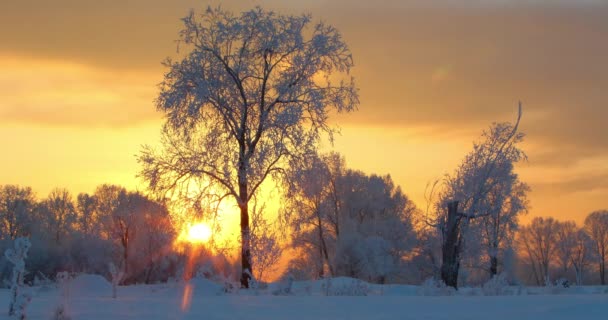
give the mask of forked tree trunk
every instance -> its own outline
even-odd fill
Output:
[[[449,202],[447,217],[444,227],[444,237],[442,247],[442,256],[441,277],[446,285],[457,289],[459,268],[460,264],[461,245],[460,222],[462,217],[458,212],[458,201]]]

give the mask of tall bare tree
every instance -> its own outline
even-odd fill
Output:
[[[166,122],[163,128],[162,151],[158,152],[146,146],[139,159],[143,167],[141,174],[149,183],[150,188],[158,192],[187,188],[190,181],[203,179],[225,195],[234,197],[240,209],[242,287],[248,287],[249,275],[253,272],[251,260],[249,202],[269,176],[274,175],[278,179],[287,162],[313,150],[324,132],[331,137],[334,130],[326,122],[331,111],[353,111],[358,103],[358,94],[352,78],[346,76],[353,65],[351,54],[340,33],[333,27],[321,22],[312,25],[310,15],[290,16],[258,8],[236,15],[222,9],[208,9],[201,14],[192,12],[183,19],[184,27],[180,33],[180,50],[187,49],[181,61],[166,60],[165,65],[169,70],[160,86],[160,93],[156,101],[157,108],[165,114]]]
[[[586,218],[584,223],[585,229],[593,241],[597,257],[600,280],[602,285],[606,285],[605,272],[605,268],[608,251],[608,210],[602,210],[590,213]]]
[[[559,229],[559,222],[551,217],[547,218],[537,217],[532,220],[530,224],[521,229],[520,234],[521,245],[527,257],[528,262],[532,268],[537,285],[548,285],[550,282],[550,265],[556,250],[557,240]]]

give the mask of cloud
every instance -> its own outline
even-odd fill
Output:
[[[153,101],[156,91],[155,81],[161,80],[144,72],[121,72],[105,70],[70,62],[5,56],[0,56],[0,94],[3,98],[0,104],[0,123],[20,123],[57,126],[126,126],[161,118],[160,114],[156,113]]]
[[[322,20],[337,26],[352,49],[356,65],[354,72],[361,90],[361,105],[358,112],[337,119],[345,124],[405,128],[427,128],[430,134],[457,135],[469,140],[492,122],[513,120],[518,99],[524,102],[523,130],[527,132],[530,143],[540,148],[538,161],[571,163],[585,157],[608,153],[608,138],[602,121],[608,117],[604,88],[608,87],[608,41],[608,5],[605,1],[531,0],[404,1],[318,0],[304,2],[271,0],[245,1],[231,0],[208,3],[238,10],[247,9],[257,4],[289,13],[312,12],[315,20]],[[71,123],[125,124],[137,118],[148,119],[156,116],[151,103],[163,72],[159,62],[175,52],[180,20],[190,8],[202,9],[207,5],[195,0],[173,3],[157,0],[118,2],[61,0],[52,2],[30,1],[11,1],[0,3],[0,20],[13,27],[0,29],[0,38],[5,55],[28,56],[35,60],[68,61],[83,68],[68,67],[65,76],[60,68],[42,69],[38,77],[31,67],[27,77],[21,71],[29,61],[7,66],[13,70],[11,75],[0,75],[4,89],[21,86],[11,93],[12,102],[0,104],[4,120]],[[98,119],[86,116],[102,112]],[[40,82],[32,84],[32,78],[38,78]],[[123,74],[132,74],[128,80]]]

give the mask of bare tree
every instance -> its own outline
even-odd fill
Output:
[[[159,110],[165,113],[166,123],[163,129],[163,151],[159,153],[146,146],[139,159],[143,166],[141,174],[148,182],[151,189],[159,192],[184,188],[193,179],[205,179],[222,193],[234,197],[240,209],[241,249],[241,286],[247,287],[252,268],[250,246],[250,229],[249,202],[267,177],[280,174],[287,163],[313,150],[324,132],[331,136],[334,131],[327,122],[330,111],[353,111],[358,103],[358,95],[352,77],[342,81],[335,79],[348,73],[353,64],[349,49],[337,29],[321,22],[311,26],[311,16],[287,16],[258,8],[236,15],[221,9],[208,9],[201,14],[191,13],[183,19],[184,27],[180,33],[180,48],[189,50],[180,62],[168,60],[164,63],[169,69],[160,87],[161,92],[156,102]]]
[[[76,207],[77,217],[77,225],[79,229],[83,234],[85,238],[89,237],[93,229],[96,225],[96,206],[97,202],[95,197],[90,195],[86,193],[80,193],[77,197]]]
[[[46,222],[46,226],[53,232],[53,238],[56,244],[62,243],[69,233],[73,231],[76,221],[76,212],[71,193],[66,189],[57,188],[51,191],[47,199],[42,202],[41,209],[43,212],[43,216]]]
[[[577,237],[578,229],[574,221],[566,221],[562,222],[558,222],[556,238],[556,256],[558,264],[560,268],[560,272],[563,277],[567,277],[568,272],[574,260],[574,257],[577,245]]]
[[[575,246],[572,251],[572,266],[574,267],[576,275],[576,281],[577,285],[583,285],[583,277],[584,271],[590,262],[592,242],[591,238],[587,234],[584,230],[580,229],[576,231],[575,240]]]
[[[556,251],[557,238],[559,230],[559,222],[551,217],[547,218],[537,217],[532,220],[530,224],[521,229],[520,234],[521,244],[527,256],[527,261],[531,266],[537,285],[548,285],[550,282],[550,266],[553,256]]]
[[[605,276],[606,255],[608,254],[608,210],[602,210],[590,213],[586,218],[584,224],[585,229],[593,241],[597,257],[600,280],[602,285],[606,285]]]

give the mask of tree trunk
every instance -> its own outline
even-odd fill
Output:
[[[582,284],[582,266],[580,269],[577,264],[574,264],[576,278],[576,282],[577,286],[581,286]]]
[[[321,255],[322,253],[321,260],[321,269],[320,274],[322,278],[324,275],[324,265],[323,261],[324,259],[326,264],[327,262],[328,269],[329,267],[330,277],[334,275],[333,269],[330,263],[329,258],[327,247],[324,237],[323,232],[321,217],[319,212],[317,210],[317,216],[319,232],[319,236],[321,247]]]
[[[455,201],[448,203],[448,212],[446,221],[444,227],[444,241],[442,245],[442,256],[441,277],[446,285],[457,289],[457,284],[460,262],[461,245],[460,226],[461,217],[458,212],[458,201]]]
[[[492,278],[498,274],[497,269],[498,271],[498,258],[495,256],[491,256],[490,259],[490,274]]]
[[[249,223],[248,204],[249,203],[245,202],[240,205],[241,217],[241,252],[241,262],[242,272],[240,281],[242,288],[249,288],[251,278],[253,274],[250,246],[250,230]]]

